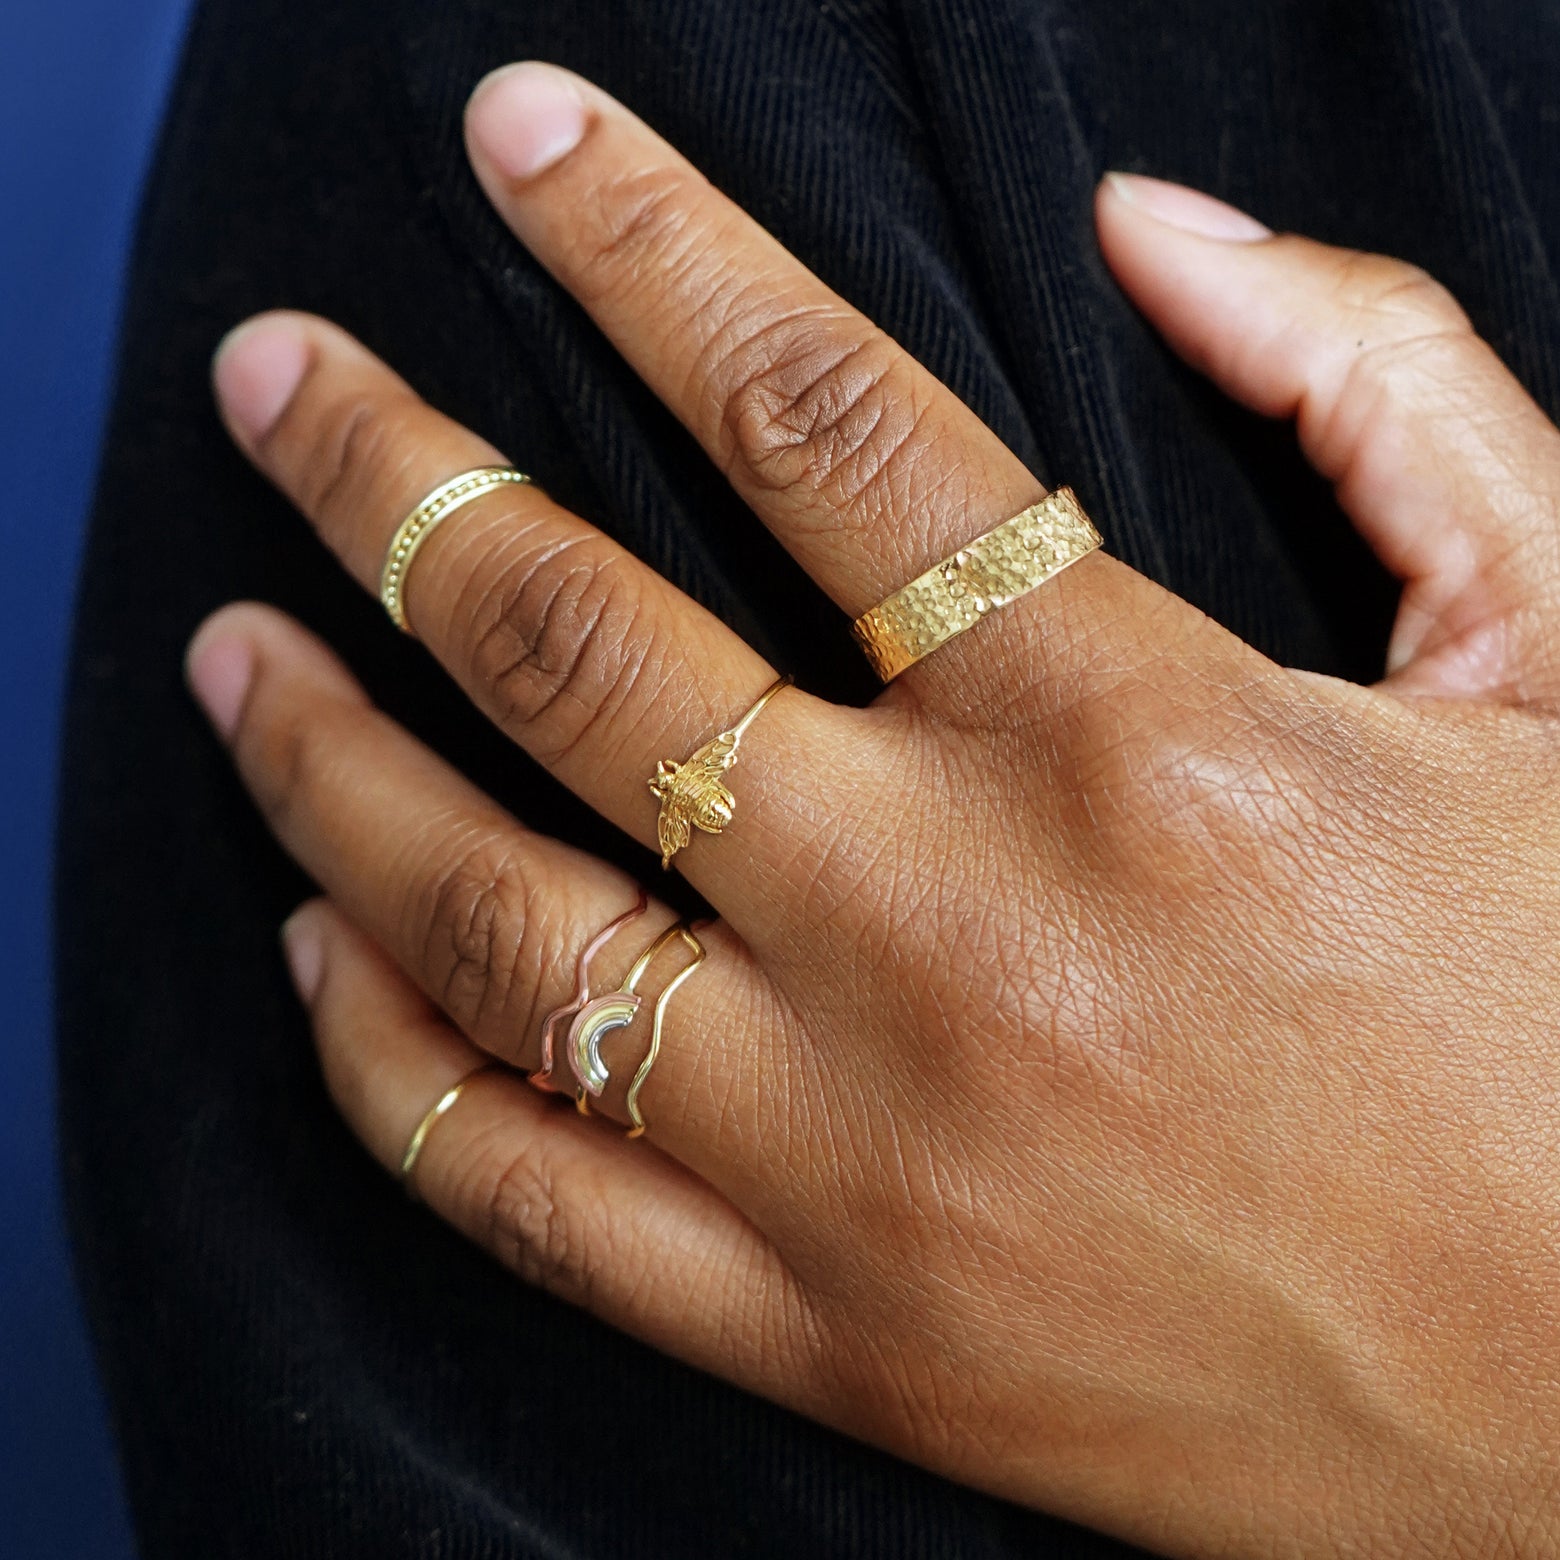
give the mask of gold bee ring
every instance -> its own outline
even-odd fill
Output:
[[[886,682],[960,633],[974,626],[984,615],[1025,595],[1101,545],[1102,539],[1070,488],[1063,487],[971,542],[893,594],[854,622],[855,637],[880,678]]]
[[[690,843],[692,827],[718,836],[732,820],[736,801],[720,777],[736,763],[740,741],[755,718],[779,692],[794,682],[789,675],[777,679],[730,730],[724,731],[680,764],[662,760],[647,785],[660,802],[657,834],[664,869],[669,869],[673,855]]]
[[[382,604],[396,626],[406,633],[412,632],[407,621],[404,596],[406,576],[417,553],[437,525],[457,510],[486,492],[506,484],[526,484],[532,480],[528,475],[510,467],[483,467],[457,475],[433,490],[402,521],[388,547],[381,572],[380,593]]]

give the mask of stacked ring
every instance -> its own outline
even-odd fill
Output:
[[[382,604],[396,626],[406,633],[412,633],[405,612],[405,582],[408,571],[419,550],[437,526],[457,510],[490,490],[508,484],[529,484],[532,478],[511,467],[483,467],[463,473],[438,486],[413,509],[401,523],[389,544],[381,572],[380,595]]]
[[[627,1135],[637,1139],[647,1128],[638,1104],[639,1095],[653,1067],[661,1046],[665,1011],[674,992],[706,958],[706,951],[686,922],[676,922],[664,929],[636,958],[619,988],[592,998],[589,986],[589,962],[618,929],[644,913],[648,902],[642,893],[636,905],[610,923],[587,944],[577,964],[576,991],[568,1001],[552,1011],[543,1023],[542,1063],[529,1079],[535,1086],[551,1092],[556,1032],[562,1023],[568,1024],[563,1050],[575,1083],[575,1104],[581,1114],[589,1114],[589,1098],[602,1094],[611,1073],[599,1050],[606,1034],[631,1024],[644,1004],[638,985],[663,949],[680,938],[694,957],[662,989],[654,1005],[650,1044],[628,1090],[627,1107],[632,1125]]]
[[[630,1088],[630,1112],[633,1128],[628,1135],[638,1137],[646,1127],[637,1105],[638,1094],[659,1051],[663,1013],[671,994],[704,959],[705,951],[684,922],[677,922],[663,930],[638,956],[619,989],[585,1003],[570,1025],[566,1053],[576,1081],[576,1105],[581,1114],[589,1114],[589,1097],[601,1095],[611,1074],[600,1054],[600,1042],[610,1031],[630,1025],[644,1002],[637,985],[662,950],[681,937],[696,956],[663,990],[655,1006],[651,1044]]]
[[[576,969],[576,988],[570,999],[549,1014],[543,1024],[540,1066],[528,1076],[532,1085],[545,1092],[557,1092],[551,1080],[555,1057],[555,1034],[559,1025],[566,1022],[571,1024],[590,1000],[589,971],[592,960],[618,930],[644,914],[648,907],[648,899],[642,889],[636,904],[611,922],[587,944],[578,959]]]
[[[654,1006],[651,1039],[647,1052],[635,1074],[627,1094],[626,1104],[632,1125],[626,1135],[632,1139],[644,1134],[647,1124],[638,1105],[639,1094],[655,1063],[661,1046],[665,1010],[678,987],[690,977],[707,956],[704,948],[687,924],[679,923],[674,929],[682,938],[693,954],[691,961],[664,986]]]

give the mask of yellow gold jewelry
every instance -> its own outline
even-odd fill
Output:
[[[459,1080],[441,1096],[422,1118],[412,1136],[403,1155],[399,1170],[399,1177],[408,1190],[415,1195],[411,1178],[429,1133],[436,1122],[456,1104],[468,1084],[480,1075],[498,1069],[499,1063],[488,1063],[478,1067]]]
[[[884,683],[973,625],[989,612],[1028,593],[1101,545],[1102,539],[1070,488],[1063,487],[965,546],[861,616],[852,627],[856,639]]]
[[[657,831],[663,869],[669,869],[672,857],[689,843],[693,826],[711,835],[719,835],[733,818],[736,800],[719,778],[736,763],[740,741],[755,718],[778,693],[793,683],[791,676],[780,677],[768,688],[730,730],[722,732],[681,764],[662,760],[647,784],[660,803]]]
[[[385,610],[403,632],[411,633],[406,617],[404,601],[406,575],[417,553],[434,529],[452,513],[488,491],[506,484],[527,484],[533,479],[510,467],[484,467],[463,473],[442,484],[419,503],[399,526],[388,547],[381,574],[380,597]]]
[[[635,1074],[627,1095],[627,1109],[633,1124],[626,1134],[629,1139],[638,1138],[646,1131],[646,1123],[638,1105],[639,1094],[655,1063],[661,1044],[665,1011],[670,999],[680,985],[691,975],[706,958],[706,950],[686,925],[679,925],[676,930],[694,954],[693,958],[662,990],[654,1007],[651,1041],[647,1052]]]
[[[631,1024],[644,1002],[637,990],[637,985],[662,949],[680,936],[692,940],[685,923],[678,922],[666,928],[638,956],[618,990],[585,1002],[572,1018],[564,1050],[576,1083],[576,1105],[581,1114],[589,1114],[589,1096],[600,1096],[611,1074],[600,1053],[600,1043],[607,1033]],[[694,941],[694,946],[703,958],[702,948]]]

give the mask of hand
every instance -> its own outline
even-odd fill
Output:
[[[415,1174],[421,1197],[520,1273],[685,1359],[950,1476],[1175,1553],[1527,1554],[1557,1540],[1545,1506],[1560,1474],[1560,952],[1552,921],[1560,885],[1560,436],[1434,283],[1403,264],[1280,236],[1189,190],[1112,178],[1098,196],[1099,238],[1121,284],[1176,348],[1244,404],[1298,421],[1300,439],[1405,590],[1386,681],[1370,690],[1276,666],[1175,597],[1098,552],[926,658],[863,711],[785,691],[746,735],[726,834],[697,837],[676,863],[723,917],[701,934],[710,957],[678,993],[644,1101],[650,1148],[492,1071],[431,1131]],[[778,246],[618,104],[577,78],[532,64],[489,78],[467,113],[475,170],[516,235],[581,303],[839,607],[852,616],[1041,495],[1034,478],[951,393]],[[326,647],[265,607],[221,611],[191,646],[191,679],[278,836],[327,892],[289,923],[288,947],[334,1097],[367,1146],[392,1169],[431,1102],[486,1057],[534,1068],[543,1016],[569,996],[577,953],[639,890],[599,860],[519,824],[375,710]],[[729,727],[775,673],[726,627],[544,492],[547,473],[472,504],[432,535],[407,582],[411,626],[471,698],[540,763],[647,846],[657,827],[645,777]],[[405,511],[452,472],[503,460],[325,320],[273,313],[226,342],[215,375],[230,431],[368,588]],[[645,1037],[638,1021],[613,1051],[612,1116]],[[596,990],[614,985],[645,938],[622,935],[601,956]]]

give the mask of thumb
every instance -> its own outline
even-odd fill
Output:
[[[1097,195],[1097,221],[1104,256],[1127,294],[1181,355],[1238,401],[1268,416],[1294,418],[1307,457],[1335,486],[1339,501],[1404,589],[1388,655],[1390,687],[1560,707],[1560,435],[1443,287],[1407,262],[1270,233],[1262,224],[1207,195],[1158,180],[1112,173]]]

